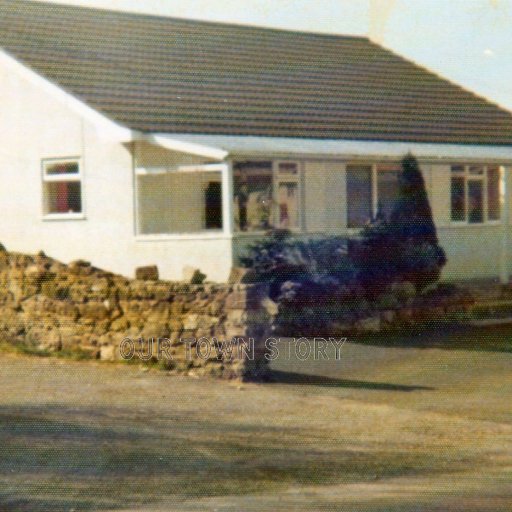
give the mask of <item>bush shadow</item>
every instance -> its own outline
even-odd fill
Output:
[[[403,348],[457,350],[491,352],[512,353],[512,325],[503,325],[479,327],[464,325],[449,325],[441,323],[412,329],[405,329],[399,332],[394,332],[370,334],[359,334],[348,337],[350,342],[356,344],[375,346]]]

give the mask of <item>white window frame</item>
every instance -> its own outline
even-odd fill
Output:
[[[465,163],[452,163],[450,167],[450,224],[454,226],[468,226],[475,227],[489,225],[501,225],[503,216],[503,205],[504,175],[503,166],[495,164]],[[488,220],[488,171],[489,167],[494,168],[498,167],[499,173],[500,212],[500,218],[496,220]],[[483,188],[482,192],[483,196],[483,221],[476,223],[469,222],[468,217],[469,190],[468,183],[471,181],[477,181],[483,183]],[[452,194],[452,178],[464,178],[464,197],[465,219],[460,221],[453,220],[452,215],[451,192]],[[469,170],[471,167],[483,167],[483,172],[481,175],[471,174]],[[458,166],[463,167],[464,171],[452,171],[452,168]]]
[[[383,162],[350,162],[346,164],[346,171],[350,167],[369,167],[371,172],[370,171],[371,181],[370,185],[371,195],[371,214],[373,218],[377,217],[379,200],[378,183],[378,166],[395,166],[400,170],[400,163],[393,161],[387,162]],[[363,227],[346,227],[350,233],[358,233]],[[347,223],[349,214],[348,210],[349,206],[348,197],[347,195],[347,209],[346,213]]]
[[[239,161],[262,162],[270,162],[272,171],[272,219],[274,227],[270,229],[280,229],[275,227],[278,223],[278,212],[275,206],[277,204],[279,185],[280,182],[295,182],[298,186],[298,228],[285,228],[292,233],[302,233],[305,229],[305,213],[304,184],[304,167],[302,161],[294,159],[255,158],[243,158]],[[280,181],[278,171],[279,165],[284,163],[297,165],[297,175],[284,175]],[[269,230],[243,231],[239,231],[233,230],[233,235],[237,237],[260,237],[266,234]],[[239,160],[233,160],[233,168]]]
[[[137,167],[134,171],[134,178],[135,182],[134,186],[135,230],[135,238],[137,242],[154,241],[187,240],[196,240],[227,239],[231,239],[231,222],[225,220],[230,215],[228,206],[224,200],[224,196],[231,187],[229,174],[230,170],[230,164],[225,163],[201,164],[181,165],[174,167],[152,166],[154,167]],[[213,180],[209,177],[209,181],[216,181],[222,183],[222,206],[223,229],[208,229],[204,228],[199,231],[188,232],[151,233],[141,233],[140,218],[139,181],[139,177],[171,174],[186,174],[188,173],[214,174]],[[201,181],[201,190],[205,191],[206,181]],[[203,226],[206,224],[203,211],[201,221]]]
[[[65,158],[46,158],[41,161],[42,183],[42,216],[43,220],[82,220],[86,218],[85,213],[85,207],[83,187],[83,167],[81,157],[67,157]],[[81,212],[46,213],[47,194],[46,189],[46,184],[56,182],[80,182],[80,190]],[[78,173],[70,173],[50,175],[47,172],[48,167],[58,164],[70,164],[70,163],[78,165]]]

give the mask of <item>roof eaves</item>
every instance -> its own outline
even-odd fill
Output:
[[[174,138],[171,134],[154,134],[150,133],[141,135],[140,140],[144,140],[152,144],[160,146],[168,150],[195,155],[222,161],[227,157],[229,153],[223,149],[211,146]]]

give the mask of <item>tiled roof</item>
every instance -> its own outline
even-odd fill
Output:
[[[144,132],[240,135],[481,144],[512,144],[512,114],[375,44],[366,38],[305,33],[159,17],[20,0],[0,0],[0,46],[9,54],[120,124]]]

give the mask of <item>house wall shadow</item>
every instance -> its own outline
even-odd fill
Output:
[[[272,370],[270,377],[270,382],[282,384],[305,385],[341,388],[374,390],[379,391],[395,391],[399,392],[426,391],[430,391],[435,390],[435,388],[424,386],[405,385],[349,379],[343,379],[335,378],[319,375],[315,375],[277,370]]]

